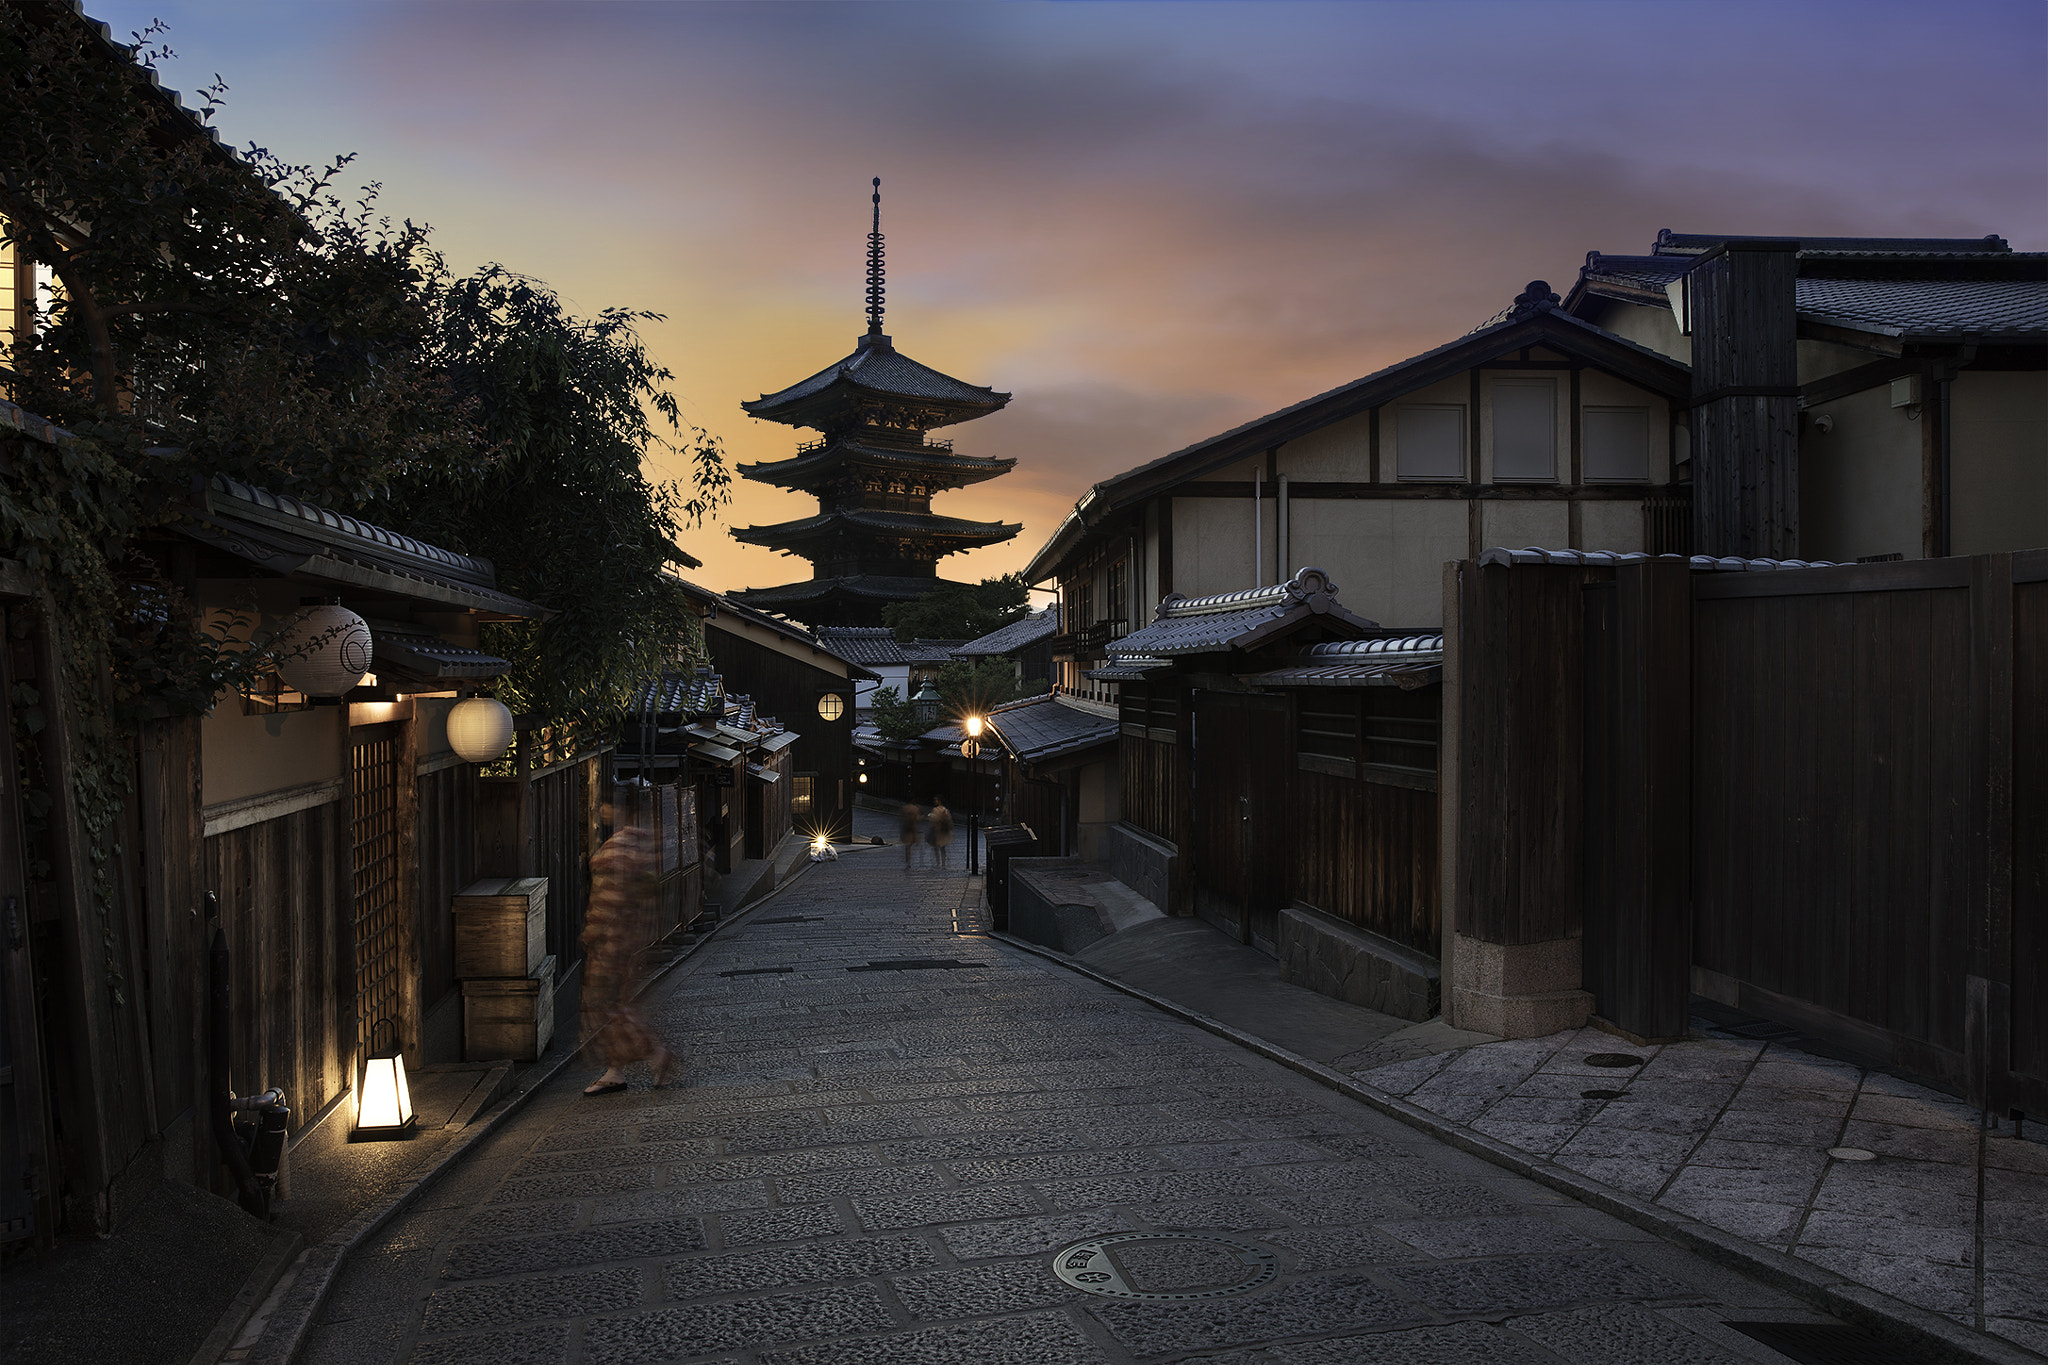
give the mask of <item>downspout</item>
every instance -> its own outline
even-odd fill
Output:
[[[1274,581],[1283,583],[1292,579],[1288,567],[1290,563],[1290,528],[1289,475],[1282,473],[1277,476],[1276,511],[1276,527],[1277,573]]]
[[[1262,587],[1263,561],[1263,524],[1262,499],[1263,469],[1255,469],[1254,485],[1254,568],[1250,588]]]
[[[1953,360],[1937,367],[1935,371],[1937,386],[1937,456],[1939,475],[1940,514],[1938,550],[1941,557],[1949,557],[1954,553],[1952,539],[1952,382],[1957,372],[1974,362],[1976,345],[1967,345],[1961,348]]]
[[[230,1105],[234,1099],[231,1082],[231,984],[229,972],[229,950],[224,930],[217,924],[218,906],[216,893],[205,893],[206,920],[216,923],[209,951],[209,985],[210,991],[208,1092],[212,1134],[221,1157],[235,1183],[240,1204],[248,1212],[260,1218],[267,1214],[267,1201],[260,1190],[243,1146],[234,1131]]]

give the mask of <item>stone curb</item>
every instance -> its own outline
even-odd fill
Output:
[[[300,1350],[347,1257],[361,1247],[396,1215],[417,1201],[426,1190],[457,1163],[470,1147],[495,1131],[544,1086],[581,1057],[587,1044],[580,1044],[544,1067],[537,1065],[521,1079],[521,1084],[494,1111],[464,1128],[403,1189],[382,1204],[366,1208],[322,1242],[303,1251],[293,1268],[258,1310],[266,1319],[258,1339],[244,1352],[227,1351],[217,1358],[243,1365],[289,1365]],[[817,865],[804,858],[783,882],[718,923],[649,977],[638,994],[643,997],[730,926],[742,923]],[[193,1365],[204,1365],[196,1356]]]
[[[304,1248],[304,1238],[293,1231],[280,1239],[249,1273],[236,1297],[222,1313],[209,1333],[188,1359],[188,1365],[213,1365],[232,1344]]]
[[[1710,1259],[1749,1274],[1848,1322],[1905,1335],[1940,1360],[1998,1365],[2039,1365],[2042,1357],[1793,1257],[1769,1250],[1454,1124],[1400,1098],[1201,1013],[1101,973],[1067,955],[1003,933],[989,933],[990,938],[1055,963],[1254,1052],[1444,1142],[1557,1191]]]

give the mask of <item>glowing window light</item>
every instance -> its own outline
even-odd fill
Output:
[[[817,706],[819,716],[826,721],[836,721],[844,714],[845,704],[842,696],[835,693],[827,693],[820,697]]]

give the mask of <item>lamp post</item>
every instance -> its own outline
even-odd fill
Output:
[[[963,753],[968,759],[973,787],[973,798],[969,813],[969,875],[980,875],[977,834],[980,803],[979,762],[980,739],[985,726],[984,718],[978,715],[969,715],[962,724],[968,738],[962,745]]]

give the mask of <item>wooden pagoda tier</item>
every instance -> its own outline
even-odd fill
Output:
[[[767,526],[732,528],[733,537],[743,543],[775,548],[812,560],[817,566],[858,564],[864,572],[878,559],[898,563],[932,563],[945,555],[1006,541],[1021,533],[1022,523],[977,522],[919,511],[898,511],[856,507],[832,509],[811,517]]]
[[[743,590],[728,595],[753,608],[800,621],[859,626],[883,626],[882,609],[892,603],[910,601],[942,587],[963,586],[932,574],[910,576],[862,574],[841,576],[823,576],[769,588]]]
[[[920,441],[913,443],[864,435],[821,441],[802,448],[795,459],[737,466],[742,477],[827,498],[855,501],[893,493],[914,497],[929,497],[932,493],[959,488],[999,476],[1015,468],[1015,459],[965,456],[952,453],[949,444]]]
[[[741,404],[755,418],[822,430],[829,440],[865,428],[878,433],[914,434],[988,415],[1006,405],[1012,395],[959,381],[896,352],[889,336],[874,330],[859,338],[852,355],[783,390]]]

